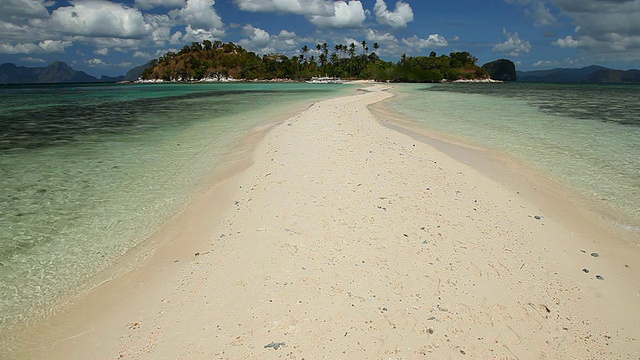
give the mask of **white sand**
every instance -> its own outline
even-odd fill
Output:
[[[366,107],[391,96],[379,86],[353,96],[323,101],[276,127],[260,143],[254,154],[254,164],[247,170],[213,188],[156,235],[174,241],[159,248],[135,271],[105,284],[56,317],[27,344],[34,358],[51,359],[318,359],[414,359],[640,359],[640,258],[637,246],[601,237],[607,229],[554,215],[523,194],[492,179],[421,142],[380,125]],[[278,348],[264,346],[271,344],[285,343]]]

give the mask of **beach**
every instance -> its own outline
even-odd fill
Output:
[[[95,287],[41,324],[25,330],[6,354],[37,359],[319,359],[409,359],[414,358],[459,359],[640,359],[640,252],[637,234],[613,228],[578,206],[580,201],[523,169],[517,176],[494,172],[490,166],[474,166],[472,157],[462,161],[431,145],[415,133],[383,125],[368,106],[392,99],[392,88],[375,84],[353,95],[320,101],[303,112],[245,139],[244,150],[191,204],[166,222],[150,239],[118,263],[136,265],[119,276],[102,274]]]

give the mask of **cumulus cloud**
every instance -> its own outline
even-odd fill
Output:
[[[274,53],[283,53],[290,52],[293,50],[297,50],[298,46],[297,36],[295,32],[290,32],[282,29],[279,34],[273,35],[262,29],[249,25],[243,26],[243,32],[249,37],[240,40],[238,44],[251,51],[263,54]],[[310,41],[310,39],[301,39],[305,41]]]
[[[557,19],[555,15],[553,15],[549,7],[546,5],[545,0],[505,0],[505,2],[513,4],[517,4],[525,7],[525,14],[530,17],[534,20],[534,25],[538,26],[547,25],[552,25],[557,23]]]
[[[0,42],[0,53],[9,54],[24,54],[45,53],[49,53],[64,52],[65,49],[73,44],[69,41],[49,40],[44,40],[37,44],[33,43],[19,43],[14,45],[4,42]]]
[[[565,48],[574,48],[578,47],[579,43],[571,36],[567,36],[564,38],[558,39],[552,43],[554,45]]]
[[[577,48],[597,56],[620,59],[622,57],[628,60],[640,60],[640,0],[505,0],[506,2],[524,7],[527,14],[533,18],[536,25],[553,25],[559,22],[558,18],[554,13],[568,19],[576,26],[574,34],[569,34],[554,41],[553,45],[565,48]]]
[[[185,0],[135,0],[135,6],[140,9],[147,10],[154,8],[160,7],[169,8],[182,8],[185,4]]]
[[[332,16],[334,12],[334,6],[332,1],[326,0],[234,0],[240,10],[254,12],[267,12],[288,13],[300,15],[311,16],[315,15],[320,16]]]
[[[133,56],[134,58],[138,58],[149,59],[151,58],[151,56],[148,52],[136,51],[135,52]]]
[[[556,67],[560,65],[561,64],[557,61],[538,61],[533,64],[533,67],[545,67],[547,68],[552,67]]]
[[[512,34],[507,32],[504,28],[503,32],[507,39],[505,42],[498,43],[493,47],[493,51],[496,52],[506,54],[513,56],[518,56],[523,53],[527,53],[531,50],[531,46],[529,42],[520,39],[517,32]]]
[[[183,8],[174,10],[169,13],[171,17],[176,19],[189,26],[193,29],[216,29],[216,31],[220,31],[223,29],[224,25],[221,18],[214,9],[215,1],[213,0],[187,0],[186,4]]]
[[[24,57],[19,59],[22,61],[33,63],[44,63],[46,62],[44,59],[31,57]]]
[[[61,7],[55,10],[51,15],[51,21],[55,28],[64,34],[77,35],[88,37],[100,37],[141,38],[151,33],[153,29],[145,23],[142,13],[136,9],[127,7],[123,5],[101,0],[92,0],[90,1],[73,1],[71,6]]]
[[[10,19],[15,21],[16,18],[47,18],[49,15],[46,6],[51,4],[41,0],[2,0],[2,10],[0,13],[0,19],[10,20]]]
[[[98,58],[94,58],[86,61],[85,62],[88,66],[93,67],[100,66],[102,67],[111,66],[111,64],[107,63],[102,60]]]
[[[398,42],[397,38],[393,35],[389,33],[379,33],[378,31],[370,29],[365,30],[365,36],[367,40],[371,42],[372,41],[382,43],[396,43]]]
[[[224,31],[213,28],[210,29],[192,28],[190,24],[185,28],[185,32],[180,40],[174,39],[172,36],[172,41],[175,41],[177,43],[182,43],[201,42],[208,39],[209,40],[213,39],[217,40],[224,36]],[[177,31],[176,34],[180,34]]]
[[[374,7],[374,11],[377,21],[381,24],[389,25],[393,28],[401,28],[406,27],[409,22],[413,21],[414,15],[410,5],[399,0],[396,4],[395,10],[392,12],[387,9],[387,6],[384,0],[376,0]]]
[[[421,49],[441,47],[447,46],[448,44],[445,38],[438,34],[429,35],[427,39],[422,39],[415,35],[409,38],[403,38],[402,42],[410,48],[413,49]]]
[[[592,52],[604,54],[611,53],[610,56],[617,57],[616,53],[626,52],[636,59],[640,58],[640,0],[615,1],[611,0],[584,0],[579,2],[564,0],[555,0],[554,4],[567,16],[571,18],[576,27],[574,34],[555,41],[554,45],[562,47],[576,47]]]
[[[309,18],[310,21],[317,26],[323,28],[348,28],[361,27],[366,18],[366,13],[360,1],[352,0],[348,2],[344,1],[337,1],[333,3],[334,10],[332,15],[328,16],[324,15],[314,15]]]
[[[104,56],[108,55],[109,51],[109,49],[107,48],[99,48],[94,51],[94,52],[96,55],[100,55]]]

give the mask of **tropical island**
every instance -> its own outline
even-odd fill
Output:
[[[299,56],[288,57],[282,54],[259,55],[231,42],[227,43],[205,40],[201,43],[195,41],[190,45],[186,45],[177,53],[169,52],[157,59],[152,60],[140,78],[145,81],[224,81],[230,79],[261,80],[287,79],[297,81],[306,80],[316,76],[326,76],[355,80],[362,79],[395,82],[433,82],[487,79],[492,75],[489,69],[477,65],[478,59],[468,52],[453,52],[448,55],[438,55],[433,51],[427,56],[412,57],[403,54],[398,62],[383,61],[376,52],[379,48],[379,43],[373,43],[371,52],[366,41],[356,44],[337,44],[330,49],[327,43],[316,44],[313,52],[309,46],[304,45]],[[515,80],[515,67],[512,65],[513,72],[512,76]]]

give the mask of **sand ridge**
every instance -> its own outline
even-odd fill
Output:
[[[92,334],[68,340],[63,358],[102,359],[317,359],[411,359],[415,358],[456,359],[624,359],[640,357],[639,335],[640,288],[630,268],[618,262],[578,231],[550,218],[517,193],[423,143],[380,125],[366,107],[393,95],[378,85],[352,96],[322,101],[273,129],[256,149],[254,165],[238,176],[232,209],[225,214],[208,244],[158,292],[139,294],[145,307],[135,317],[102,334],[94,324]]]

